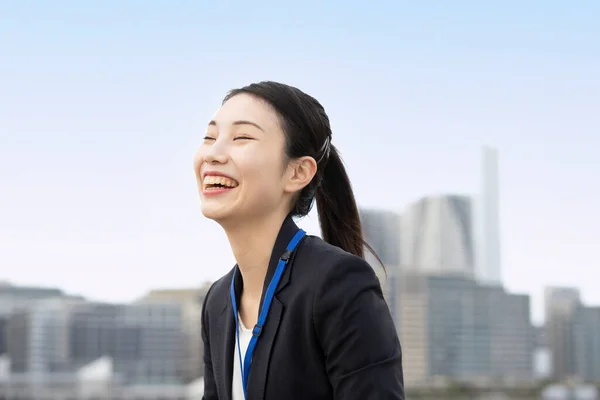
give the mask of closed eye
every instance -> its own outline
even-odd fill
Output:
[[[208,136],[206,136],[205,135],[204,140],[215,140],[215,138]]]
[[[256,139],[248,136],[237,136],[233,139],[236,140],[254,140]]]

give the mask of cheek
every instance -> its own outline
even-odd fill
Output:
[[[257,153],[250,157],[244,158],[243,163],[239,167],[241,173],[243,170],[243,181],[248,184],[246,189],[259,196],[270,196],[277,195],[277,192],[281,191],[282,167],[277,158],[272,155],[266,155],[261,156]]]
[[[204,161],[204,155],[201,147],[196,152],[193,158],[193,167],[196,174],[199,174],[200,170],[200,168],[202,165]]]

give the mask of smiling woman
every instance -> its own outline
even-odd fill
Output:
[[[194,163],[203,214],[219,223],[225,230],[237,263],[229,273],[213,284],[205,299],[202,320],[205,372],[205,399],[316,399],[404,399],[401,347],[377,277],[363,257],[364,242],[357,208],[348,177],[338,152],[331,142],[329,119],[318,101],[296,88],[276,82],[261,82],[230,92],[208,126],[204,140],[197,152]],[[307,235],[295,225],[293,218],[307,215],[316,199],[323,239]]]

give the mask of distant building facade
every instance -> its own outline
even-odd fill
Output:
[[[183,380],[180,361],[182,353],[181,310],[179,304],[165,302],[161,303],[116,305],[92,303],[83,300],[54,298],[45,300],[14,311],[8,318],[6,329],[6,345],[12,374],[42,377],[73,372],[96,359],[107,356],[112,359],[113,367],[120,380],[127,384],[176,384]]]
[[[374,250],[387,268],[398,268],[400,261],[400,219],[399,214],[391,211],[368,209],[360,209],[359,211],[364,237],[367,242]]]
[[[383,264],[383,266],[369,250],[365,248],[365,259],[374,269],[381,283],[383,292],[391,309],[395,303],[395,291],[388,291],[391,288],[389,280],[399,272],[400,258],[400,216],[395,212],[384,210],[361,208],[359,211],[363,233],[365,240],[373,249],[377,254]],[[391,313],[395,315],[393,308]]]
[[[565,380],[571,378],[575,378],[590,382],[600,381],[600,329],[600,307],[587,307],[581,303],[579,291],[574,288],[548,287],[545,291],[546,328],[551,356],[551,363],[552,377],[557,380]]]
[[[411,367],[405,369],[406,386],[428,386],[436,377],[460,381],[503,382],[530,382],[532,377],[533,333],[530,321],[530,296],[510,294],[498,286],[482,286],[470,278],[416,274],[407,274],[398,279],[398,306],[401,322],[399,332],[403,347],[403,363]]]
[[[8,315],[14,310],[43,299],[53,298],[68,297],[62,290],[54,288],[23,286],[18,286],[7,283],[0,283],[0,317]]]
[[[6,316],[0,315],[0,356],[4,355],[5,354],[7,350],[6,337],[6,329],[8,321],[8,317]]]
[[[183,377],[185,382],[191,382],[204,375],[203,349],[203,343],[201,335],[202,306],[207,293],[210,287],[210,283],[206,283],[199,288],[185,289],[169,289],[155,290],[151,291],[138,302],[141,303],[168,301],[177,303],[181,308],[181,329],[183,336],[183,352],[181,358],[181,365]]]
[[[474,217],[476,245],[476,279],[485,284],[498,285],[502,283],[501,268],[499,193],[498,150],[488,147],[484,147],[482,152],[480,186],[480,191],[475,203],[475,219]]]
[[[400,267],[403,272],[412,273],[420,273],[432,275],[453,275],[469,277],[474,277],[475,260],[474,249],[472,199],[466,196],[452,195],[426,197],[409,206],[401,216],[400,241]]]

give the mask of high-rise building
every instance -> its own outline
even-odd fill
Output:
[[[18,286],[3,282],[0,285],[0,316],[10,314],[13,310],[33,303],[39,300],[43,299],[63,297],[67,296],[62,290],[54,288],[22,286]]]
[[[476,253],[476,277],[480,282],[488,284],[501,284],[500,228],[499,219],[499,187],[498,164],[498,154],[497,150],[485,146],[482,153],[481,176],[481,181],[480,192],[476,202],[476,217],[474,220],[475,227]]]
[[[553,379],[562,380],[575,377],[587,381],[596,381],[600,380],[600,333],[600,307],[587,307],[581,303],[579,291],[574,288],[562,288],[552,287],[545,290],[546,328],[551,356],[552,373]]]
[[[133,304],[117,305],[93,303],[82,300],[63,298],[55,298],[40,301],[15,311],[9,317],[6,329],[7,354],[10,359],[11,374],[43,377],[51,377],[60,374],[74,374],[81,368],[102,357],[110,357],[116,375],[125,384],[175,384],[183,381],[180,362],[183,352],[181,326],[181,306],[173,302],[153,302],[149,304]]]
[[[551,357],[546,326],[534,326],[534,377],[539,380],[549,378],[551,374]]]
[[[12,372],[19,374],[29,374],[35,376],[41,376],[54,373],[61,373],[69,370],[71,366],[69,350],[69,311],[79,303],[84,301],[65,298],[54,298],[39,301],[24,308],[16,309],[9,317],[6,329],[7,354],[10,359]]]
[[[142,302],[165,301],[173,301],[179,304],[181,308],[182,322],[181,330],[184,337],[184,351],[181,358],[182,370],[185,382],[190,382],[195,380],[204,375],[203,350],[203,343],[201,335],[202,306],[206,295],[210,287],[210,283],[206,283],[199,288],[187,289],[171,289],[155,290],[151,291],[138,302]]]
[[[387,268],[398,268],[400,261],[400,233],[399,216],[396,212],[382,210],[368,209],[361,208],[359,211],[363,232],[363,236],[367,242],[373,249]],[[366,255],[370,254],[367,250]],[[373,260],[367,260],[374,262]]]
[[[575,365],[575,370],[579,378],[587,382],[598,382],[600,378],[600,307],[596,307],[580,306],[573,321]]]
[[[6,328],[8,320],[9,319],[5,316],[0,315],[0,357],[4,354],[5,354],[7,350],[6,341]]]
[[[472,224],[472,202],[469,197],[456,195],[426,197],[409,206],[402,215],[400,221],[400,267],[403,272],[414,272],[430,274],[454,275],[474,277],[474,256]]]
[[[529,296],[506,293],[500,286],[480,285],[471,278],[417,274],[405,274],[399,282],[398,297],[402,323],[399,332],[403,347],[403,362],[411,367],[405,369],[405,381],[408,386],[428,386],[438,377],[461,381],[486,384],[519,382],[530,383],[532,379],[533,332],[530,321]]]
[[[137,346],[136,353],[129,352],[128,357],[119,357],[120,353],[115,354],[115,371],[123,376],[127,383],[154,384],[177,384],[183,381],[181,362],[182,355],[185,350],[183,336],[181,329],[182,324],[181,305],[173,301],[163,301],[161,302],[139,303],[122,305],[119,320],[119,328],[131,333],[131,343]]]
[[[580,303],[580,295],[578,290],[574,288],[564,288],[550,287],[545,289],[545,308],[546,328],[551,356],[552,374],[555,379],[562,379],[576,374],[573,356],[574,352],[574,340],[572,328],[576,310]]]

